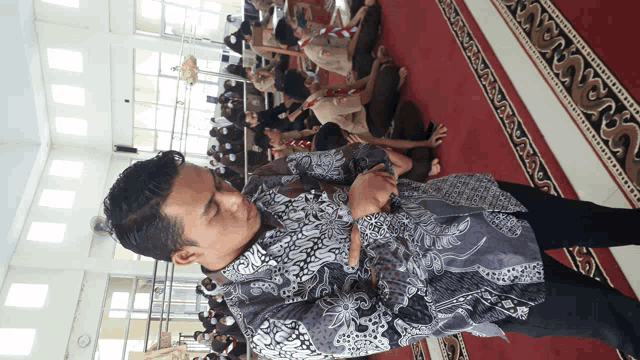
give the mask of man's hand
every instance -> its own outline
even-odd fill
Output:
[[[442,124],[438,125],[436,129],[428,141],[428,147],[434,148],[438,146],[443,142],[442,138],[446,137],[446,134],[447,128],[446,128]]]
[[[379,212],[386,208],[390,195],[398,193],[397,186],[397,178],[393,175],[383,171],[384,164],[380,164],[375,167],[359,175],[351,186],[349,193],[349,205],[354,221],[364,216]],[[355,266],[359,259],[361,243],[359,231],[355,225],[352,231],[350,252],[349,259],[349,266]]]
[[[297,117],[297,116],[294,111],[294,113],[288,114],[287,116],[290,122],[295,122],[295,121]]]

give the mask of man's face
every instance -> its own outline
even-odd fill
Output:
[[[163,207],[166,214],[176,217],[184,222],[185,236],[198,243],[198,250],[202,255],[196,260],[213,269],[222,269],[242,253],[247,244],[258,230],[261,222],[260,216],[255,205],[247,201],[235,188],[213,175],[209,169],[186,162],[180,170],[172,191]]]
[[[246,121],[251,125],[249,126],[254,127],[258,125],[259,123],[257,115],[257,113],[252,111],[247,111],[246,114]]]

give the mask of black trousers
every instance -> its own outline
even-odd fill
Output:
[[[416,141],[420,141],[427,140],[429,135],[426,130],[422,112],[414,102],[406,101],[399,105],[393,121],[394,124],[391,139],[402,139]],[[399,177],[418,182],[425,182],[431,169],[431,163],[435,156],[433,149],[426,147],[409,149],[405,154],[412,159],[412,168],[406,173]]]
[[[400,68],[394,65],[390,65],[381,69],[376,78],[374,90],[371,100],[364,107],[366,111],[366,118],[370,133],[375,137],[382,138],[387,131],[391,126],[400,97],[400,93],[398,89],[400,78],[398,72]]]
[[[563,336],[596,339],[640,359],[640,303],[599,281],[568,268],[545,253],[542,254],[547,295],[546,301],[531,308],[526,320],[509,318],[494,322],[505,331],[521,333],[535,338],[549,336]],[[575,245],[596,248],[630,245],[640,245],[640,232],[637,227],[640,222],[640,209],[617,209],[600,206],[590,202],[566,199],[548,194],[528,186],[504,182],[498,182],[500,188],[510,193],[527,208],[528,212],[516,213],[519,218],[527,220],[532,227],[541,250],[546,250],[570,247]]]

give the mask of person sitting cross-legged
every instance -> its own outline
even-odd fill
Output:
[[[398,178],[386,150],[371,144],[351,144],[331,151],[298,153],[271,162],[253,172],[242,192],[218,180],[213,170],[186,162],[183,154],[173,150],[159,153],[156,157],[134,163],[118,177],[103,203],[108,228],[125,249],[182,267],[198,263],[221,282],[225,300],[254,352],[273,359],[329,359],[365,356],[413,344],[425,338],[438,338],[463,332],[490,337],[506,337],[509,331],[534,336],[569,336],[598,339],[630,355],[640,358],[640,307],[637,301],[554,260],[543,251],[574,246],[601,247],[640,245],[635,224],[640,223],[640,209],[619,209],[558,197],[528,186],[495,180],[490,174],[454,174],[420,183]]]
[[[390,127],[396,109],[400,94],[400,90],[405,82],[407,75],[407,69],[391,65],[384,65],[393,61],[393,59],[382,45],[378,50],[378,56],[375,61],[370,75],[348,86],[322,86],[311,76],[307,77],[304,84],[312,94],[292,116],[296,116],[301,111],[311,109],[321,123],[333,122],[339,125],[344,130],[357,134],[369,134],[375,137],[383,137]],[[293,81],[284,80],[287,86],[293,86]],[[287,76],[299,78],[294,74],[287,73]]]

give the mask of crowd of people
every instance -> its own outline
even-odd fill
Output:
[[[223,115],[233,126],[211,129],[211,135],[219,142],[206,153],[214,159],[210,164],[220,166],[216,172],[240,191],[244,178],[244,127],[252,131],[254,147],[247,151],[249,172],[266,163],[268,149],[276,160],[294,153],[336,149],[350,143],[368,143],[384,147],[395,160],[395,153],[405,154],[412,160],[401,165],[411,169],[403,177],[422,182],[439,172],[440,164],[433,151],[446,135],[446,128],[431,121],[427,128],[419,108],[410,102],[398,103],[408,75],[406,68],[393,64],[393,58],[383,46],[375,50],[379,35],[381,8],[374,0],[354,0],[350,1],[351,21],[339,29],[327,28],[310,20],[304,11],[309,5],[299,4],[291,16],[280,19],[274,29],[271,20],[275,6],[282,6],[280,1],[252,0],[254,7],[268,14],[262,22],[251,18],[242,22],[238,31],[224,40],[234,52],[236,42],[246,41],[255,53],[267,63],[265,67],[254,69],[243,66],[243,60],[227,67],[227,72],[247,78],[247,96],[262,96],[266,93],[282,92],[286,100],[273,108],[260,111],[243,111],[244,84],[228,80],[224,83],[225,92],[218,99]],[[264,46],[275,47],[303,52],[316,66],[316,72],[290,68],[291,56],[265,50]],[[321,85],[317,74],[320,69],[353,78],[350,84],[335,86]],[[261,31],[262,46],[254,43],[256,31]]]
[[[195,331],[193,335],[194,340],[210,349],[210,353],[203,357],[194,357],[193,360],[220,360],[229,359],[234,360],[238,359],[241,360],[246,359],[247,345],[246,339],[233,316],[223,296],[220,292],[217,284],[207,277],[202,280],[200,285],[196,286],[196,294],[207,298],[209,310],[201,312],[197,315],[203,326],[203,330]]]
[[[640,356],[640,312],[637,302],[585,275],[566,268],[544,251],[577,246],[600,248],[640,244],[631,227],[640,220],[640,210],[609,208],[585,201],[565,199],[528,186],[496,180],[489,174],[455,174],[427,180],[441,171],[435,150],[447,134],[444,126],[425,121],[417,104],[399,101],[409,75],[383,46],[377,48],[382,10],[375,0],[349,0],[351,20],[341,28],[317,24],[297,11],[275,22],[268,20],[282,0],[250,0],[269,15],[261,22],[249,19],[224,41],[233,51],[242,52],[244,40],[269,64],[259,70],[232,64],[227,69],[256,83],[246,90],[256,97],[260,90],[282,92],[286,101],[272,109],[244,111],[243,94],[236,83],[225,84],[225,93],[218,99],[231,126],[211,129],[219,144],[208,151],[219,167],[212,171],[185,161],[183,153],[171,150],[131,165],[117,179],[103,203],[107,223],[122,246],[138,254],[182,266],[200,264],[205,276],[220,279],[225,299],[209,293],[211,311],[199,314],[205,330],[193,336],[213,349],[206,359],[242,357],[246,347],[242,329],[255,353],[275,359],[329,359],[365,356],[405,346],[427,338],[440,338],[462,332],[484,337],[506,337],[510,331],[533,337],[568,336],[600,340],[630,355]],[[269,46],[301,52],[318,67],[312,73],[288,67],[291,58],[269,52]],[[255,170],[244,186],[242,140],[245,129],[253,134],[253,143],[264,151],[250,150],[247,161]],[[319,81],[318,70],[347,76],[347,85],[327,86]],[[266,164],[266,148],[278,159]],[[215,287],[206,278],[202,293]]]

